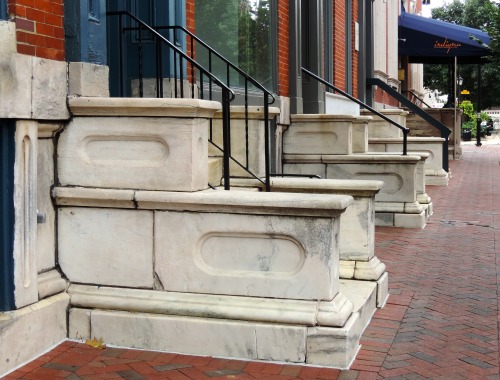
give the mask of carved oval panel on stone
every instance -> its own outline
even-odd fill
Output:
[[[287,236],[273,236],[242,234],[211,234],[203,236],[197,245],[198,249],[194,256],[199,268],[207,272],[218,275],[230,275],[253,274],[257,276],[284,277],[292,276],[302,268],[305,258],[305,252],[301,244]]]
[[[318,146],[331,146],[337,142],[338,138],[337,134],[330,132],[297,132],[294,137],[294,144],[297,144],[297,146],[313,147]]]
[[[384,186],[381,188],[380,193],[393,194],[397,193],[401,189],[403,185],[403,181],[402,177],[397,174],[393,173],[357,173],[351,178],[357,180],[376,180],[384,182]]]
[[[164,141],[152,138],[121,136],[106,137],[100,136],[89,136],[83,141],[81,154],[83,160],[93,165],[106,166],[145,167],[158,167],[163,166],[168,156],[169,150],[167,145]]]

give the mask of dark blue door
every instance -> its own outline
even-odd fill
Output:
[[[123,86],[123,96],[137,95],[137,83],[141,76],[146,82],[156,77],[157,69],[157,47],[154,39],[151,34],[145,31],[132,30],[126,31],[123,35],[123,52],[120,53],[118,17],[110,17],[108,21],[108,62],[110,70],[110,88],[111,96],[120,96],[120,82]],[[185,1],[173,0],[108,0],[107,11],[127,11],[137,17],[150,26],[155,27],[185,25]],[[162,77],[171,77],[171,53],[166,49],[162,49],[161,59],[162,65]],[[137,28],[138,24],[128,18],[123,18],[123,26],[131,28]],[[172,32],[160,28],[158,32],[172,41]],[[120,66],[123,72],[124,80],[120,79]],[[120,64],[120,55],[124,58],[121,67]]]
[[[14,298],[14,266],[13,259],[14,237],[14,172],[15,150],[15,120],[0,119],[0,224],[0,311],[6,311],[15,309]]]

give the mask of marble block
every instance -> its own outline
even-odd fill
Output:
[[[66,314],[69,301],[69,295],[62,293],[35,303],[35,304],[10,312],[6,312],[0,313],[0,357],[0,377],[38,356],[66,339],[67,335],[67,323]]]
[[[273,361],[304,362],[306,354],[306,326],[300,326],[257,323],[253,322],[224,320],[208,318],[192,318],[188,317],[93,310],[90,315],[91,335],[101,337],[105,342],[119,346],[181,353],[193,355],[203,355]]]
[[[152,288],[154,283],[153,276],[153,213],[149,211],[134,211],[117,209],[68,207],[58,209],[58,230],[59,264],[65,276],[72,282],[145,288]]]
[[[230,136],[231,138],[231,156],[244,166],[249,168],[252,173],[258,177],[265,177],[265,134],[264,111],[262,106],[249,106],[247,112],[249,120],[245,121],[245,106],[231,106]],[[223,147],[222,120],[222,112],[218,111],[214,116],[212,124],[212,141],[220,147]],[[238,176],[249,177],[250,175],[238,165],[231,161],[230,166],[231,176]],[[276,107],[269,107],[268,121],[279,115],[280,109]],[[209,144],[211,155],[221,155],[220,150],[214,148]],[[248,137],[248,147],[246,143]]]
[[[403,134],[401,130],[397,127],[376,115],[372,114],[371,112],[366,110],[362,110],[361,113],[363,115],[368,115],[373,117],[373,119],[369,124],[369,137],[392,138],[402,138]],[[376,111],[378,111],[390,119],[402,126],[406,128],[406,116],[410,113],[401,109],[380,109]]]
[[[323,156],[321,161],[327,165],[327,178],[361,180],[376,180],[383,181],[384,185],[380,191],[375,197],[375,201],[404,202],[414,202],[416,199],[416,193],[417,185],[416,176],[417,164],[420,160],[420,156],[400,156],[362,154],[343,157],[338,157],[333,155]]]
[[[355,116],[343,115],[315,114],[291,115],[291,126],[284,132],[283,139],[283,154],[352,154],[353,139],[352,124],[357,119]]]
[[[109,67],[105,65],[101,65],[84,62],[70,62],[68,64],[69,84],[69,95],[84,96],[105,97],[109,97]]]
[[[58,145],[58,173],[61,186],[81,186],[107,188],[188,191],[195,191],[208,188],[207,164],[208,155],[207,148],[207,132],[208,120],[199,118],[125,117],[75,117],[61,134]]]
[[[189,212],[157,212],[155,222],[155,270],[165,289],[171,291],[298,299],[330,300],[338,293],[338,262],[339,258],[338,235],[338,218],[318,218],[254,215],[212,214]],[[176,227],[183,226],[182,230]]]
[[[347,180],[309,178],[286,178],[272,177],[271,182],[271,192],[296,193],[322,194],[349,195],[353,197],[353,202],[341,216],[340,231],[340,260],[370,260],[374,253],[374,236],[375,232],[374,225],[375,212],[374,197],[385,184],[381,181]],[[259,181],[247,179],[233,179],[232,186],[250,188],[256,187],[261,188],[265,187]]]
[[[31,77],[32,81],[32,118],[44,120],[58,120],[68,119],[70,116],[67,105],[67,66],[66,62],[57,61],[33,57],[33,72]]]
[[[443,152],[443,145],[444,139],[436,137],[408,137],[407,149],[409,154],[420,154],[420,152],[426,153],[428,156],[425,162],[425,171],[426,183],[429,185],[447,186],[449,178],[449,174],[442,168]],[[402,152],[402,139],[388,138],[370,138],[369,145],[371,151],[388,152]]]
[[[353,122],[352,131],[353,138],[352,145],[352,153],[365,153],[369,151],[368,125],[372,118],[367,116],[362,117],[360,116]]]
[[[363,328],[359,313],[353,313],[343,328],[337,329],[333,329],[325,327],[310,327],[307,331],[306,345],[307,353],[306,364],[326,366],[334,366],[338,368],[347,369],[351,364],[360,348],[359,341]]]
[[[45,215],[45,222],[37,224],[37,268],[38,272],[54,268],[56,260],[55,255],[56,248],[55,235],[55,212],[51,197],[51,188],[54,184],[54,144],[52,139],[42,139],[38,138],[38,145],[37,182],[37,210]],[[39,124],[37,129],[41,130]]]
[[[38,301],[38,285],[37,256],[36,252],[37,246],[37,163],[38,159],[37,128],[36,122],[27,120],[16,121],[15,144],[14,183],[14,211],[15,215],[13,255],[14,259],[14,283],[15,287],[14,296],[16,308],[23,307]]]
[[[0,118],[9,118],[30,119],[32,116],[32,88],[31,84],[32,80],[33,62],[33,58],[29,56],[20,54],[9,54],[0,56],[0,71],[2,74],[0,78]],[[14,37],[15,35],[15,26],[14,28]]]

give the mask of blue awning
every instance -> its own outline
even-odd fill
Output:
[[[449,63],[454,61],[454,57],[457,57],[458,63],[485,63],[484,57],[490,55],[490,50],[485,44],[489,46],[491,39],[488,34],[480,30],[438,20],[427,18],[404,12],[399,17],[399,55],[408,57],[410,63]]]

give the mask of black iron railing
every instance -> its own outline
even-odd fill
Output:
[[[445,140],[443,141],[442,164],[443,169],[447,172],[449,171],[448,152],[448,144],[449,146],[448,138],[451,132],[444,124],[434,118],[403,95],[378,78],[367,78],[367,85],[378,86],[384,91],[424,120],[432,126],[440,131],[441,137]]]
[[[366,104],[328,82],[306,69],[302,67],[302,71],[313,78],[319,81],[319,82],[345,97],[356,103],[362,107],[398,128],[403,132],[403,155],[407,155],[407,138],[409,131],[409,129],[399,124]]]
[[[408,99],[418,106],[420,105],[417,102],[424,105],[429,108],[433,108],[428,104],[421,98],[416,94],[412,91],[411,90],[403,92],[405,94],[406,94]]]
[[[198,97],[202,99],[220,100],[222,104],[222,147],[213,138],[213,122],[210,123],[209,142],[223,153],[224,189],[230,190],[230,161],[242,168],[251,176],[265,185],[266,191],[270,191],[271,155],[269,106],[274,103],[275,99],[273,95],[255,79],[251,77],[186,29],[180,26],[150,26],[145,23],[130,13],[125,11],[107,12],[109,16],[119,16],[120,43],[120,93],[122,97],[126,83],[123,66],[124,54],[124,36],[126,32],[136,32],[139,96],[144,97],[144,66],[151,62],[144,62],[143,53],[144,34],[148,33],[148,38],[153,37],[155,45],[154,77],[156,85],[156,97],[164,97],[164,88],[163,81],[165,77],[164,62],[165,48],[171,54],[169,59],[173,70],[173,76],[176,80],[172,96],[182,98],[187,95],[193,98]],[[249,100],[251,95],[255,96],[256,92],[260,92],[263,98],[262,102],[265,133],[265,180],[255,175],[250,167],[249,120]],[[231,155],[230,103],[235,99],[235,88],[240,89],[243,84],[243,97],[245,113],[245,162],[243,163]],[[215,60],[225,65],[226,76],[214,75]],[[199,54],[201,49],[205,49],[208,56],[207,65],[202,65],[195,57]],[[238,86],[232,85],[231,74],[238,75]],[[187,51],[183,51],[179,42],[186,38]],[[185,94],[184,77],[189,85],[189,94]],[[135,22],[130,25],[124,25],[123,18]],[[167,38],[161,34],[161,30],[169,32]],[[180,87],[177,83],[179,77]]]

